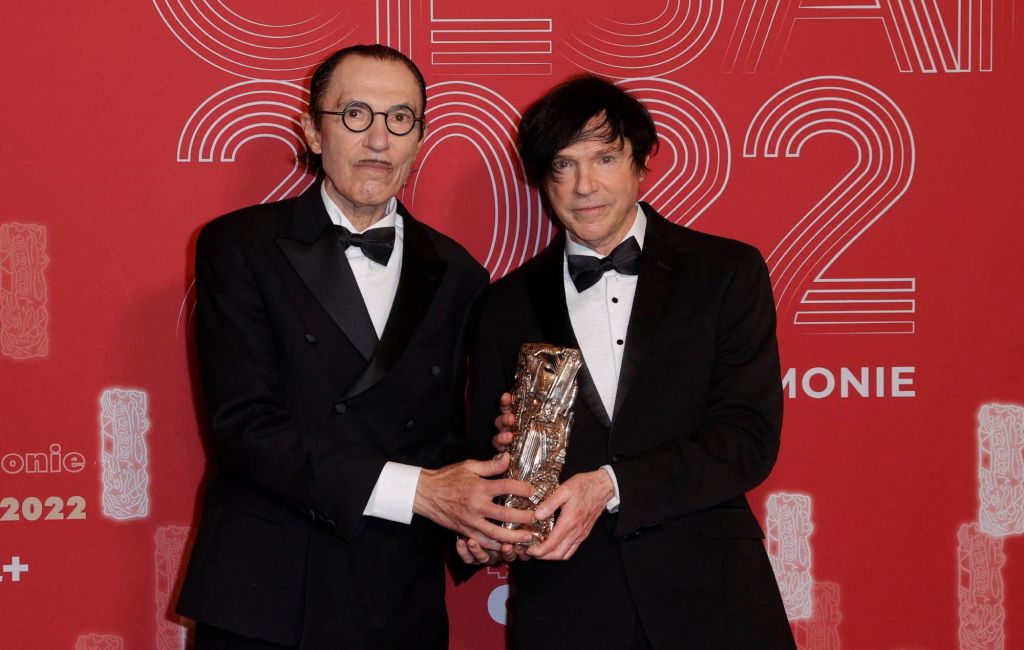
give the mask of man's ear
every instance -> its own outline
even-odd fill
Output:
[[[304,112],[300,117],[300,121],[307,145],[314,154],[322,154],[322,149],[320,139],[320,134],[310,114]]]
[[[415,149],[415,153],[413,154],[413,158],[419,155],[420,150],[425,142],[427,134],[427,123],[425,117],[422,122],[420,122],[421,127]]]
[[[648,154],[645,160],[642,168],[638,175],[638,180],[643,181],[647,174],[652,156],[652,154]]]

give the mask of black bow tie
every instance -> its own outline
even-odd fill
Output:
[[[343,226],[334,225],[339,241],[344,249],[353,246],[359,247],[367,258],[382,265],[387,265],[394,247],[395,235],[395,227],[372,228],[362,233],[353,233]]]
[[[638,275],[640,268],[641,249],[635,237],[629,237],[615,248],[608,256],[601,258],[585,255],[567,255],[568,271],[577,291],[581,293],[598,282],[605,273],[612,270],[625,275]]]

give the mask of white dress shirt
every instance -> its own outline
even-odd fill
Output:
[[[384,217],[365,230],[390,226],[395,228],[395,239],[393,251],[386,266],[378,264],[366,257],[360,247],[348,246],[345,253],[379,340],[384,331],[397,291],[401,271],[404,246],[404,221],[397,211],[397,201],[393,196],[387,204]],[[411,523],[414,499],[421,468],[389,461],[384,465],[368,501],[363,514],[404,523]],[[330,219],[334,224],[343,226],[353,233],[366,232],[357,230],[330,197],[322,183],[321,195]]]
[[[576,290],[568,271],[568,255],[583,255],[602,257],[599,253],[576,241],[570,235],[566,239],[563,273],[566,302],[572,328],[580,347],[588,370],[594,382],[609,420],[613,419],[618,382],[630,316],[632,311],[638,276],[621,274],[613,270],[604,274],[599,281],[581,293]],[[638,204],[633,224],[621,241],[633,237],[643,250],[647,219]],[[617,511],[619,503],[619,491],[615,474],[610,465],[604,465],[613,483],[614,495],[607,505],[609,511]]]

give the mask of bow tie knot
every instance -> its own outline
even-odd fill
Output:
[[[624,275],[638,275],[640,268],[641,249],[635,237],[630,237],[618,245],[608,256],[600,258],[587,255],[567,255],[567,261],[569,274],[577,291],[581,293],[598,282],[605,273],[613,270]]]
[[[353,233],[343,226],[335,225],[334,227],[343,249],[353,246],[359,247],[367,258],[379,264],[386,266],[394,249],[395,233],[395,227],[372,228],[362,233]]]

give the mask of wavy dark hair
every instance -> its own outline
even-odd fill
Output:
[[[593,75],[582,75],[570,79],[555,87],[528,108],[521,118],[516,142],[527,180],[533,186],[543,188],[552,177],[554,158],[560,150],[584,139],[598,138],[607,143],[629,142],[632,150],[632,164],[638,174],[646,171],[646,159],[657,150],[657,134],[653,119],[641,102],[611,82]],[[587,128],[596,117],[597,123]]]

